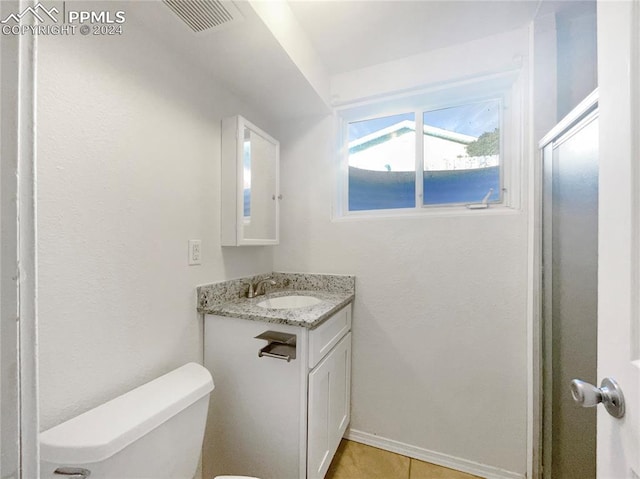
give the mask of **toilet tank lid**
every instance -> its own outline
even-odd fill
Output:
[[[189,363],[160,377],[40,434],[40,452],[41,460],[58,464],[86,464],[102,461],[117,453],[212,391],[214,387],[212,377],[208,370],[196,363]]]

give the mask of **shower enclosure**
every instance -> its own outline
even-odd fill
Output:
[[[543,396],[543,452],[542,456],[544,479],[565,478],[596,479],[596,408],[584,409],[573,401],[570,386],[571,380],[576,378],[595,384],[597,363],[598,193],[598,117],[597,92],[593,92],[540,142],[543,165],[543,249],[542,253],[543,271],[542,336],[543,362],[542,382]]]

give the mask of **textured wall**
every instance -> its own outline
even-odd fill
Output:
[[[128,16],[123,37],[40,37],[38,62],[38,177],[40,300],[40,396],[42,430],[55,425],[189,361],[202,362],[202,320],[196,312],[196,284],[272,271],[272,251],[268,248],[221,248],[219,244],[219,217],[220,121],[223,116],[242,113],[264,126],[265,121],[189,63],[134,22],[135,5],[131,1],[125,6]],[[203,265],[187,266],[187,240],[202,239]]]
[[[559,12],[556,17],[557,33],[557,121],[559,121],[575,107],[589,94],[598,87],[598,77],[596,1],[588,3],[578,3],[575,8],[568,8]]]
[[[353,323],[352,410],[351,428],[425,450],[510,471],[522,475],[526,470],[527,374],[526,351],[527,259],[527,212],[502,215],[480,213],[476,216],[429,216],[331,221],[331,209],[336,155],[333,150],[335,130],[332,117],[289,125],[282,152],[282,218],[281,245],[276,247],[274,261],[276,270],[350,274],[356,275],[356,298]],[[454,78],[466,67],[455,63],[465,50],[464,45],[438,75]],[[506,48],[527,53],[526,31],[507,35],[518,42]],[[490,62],[508,64],[513,57],[497,54]],[[385,85],[395,73],[386,72]],[[498,38],[500,52],[506,37]]]

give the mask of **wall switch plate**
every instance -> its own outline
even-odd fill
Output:
[[[200,265],[202,262],[202,251],[201,240],[189,240],[188,245],[188,265]]]

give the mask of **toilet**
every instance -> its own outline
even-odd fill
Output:
[[[41,479],[149,479],[192,479],[196,473],[201,452],[210,394],[214,387],[212,377],[208,370],[196,363],[190,363],[40,434],[40,475]],[[257,479],[244,476],[219,476],[213,479]]]

